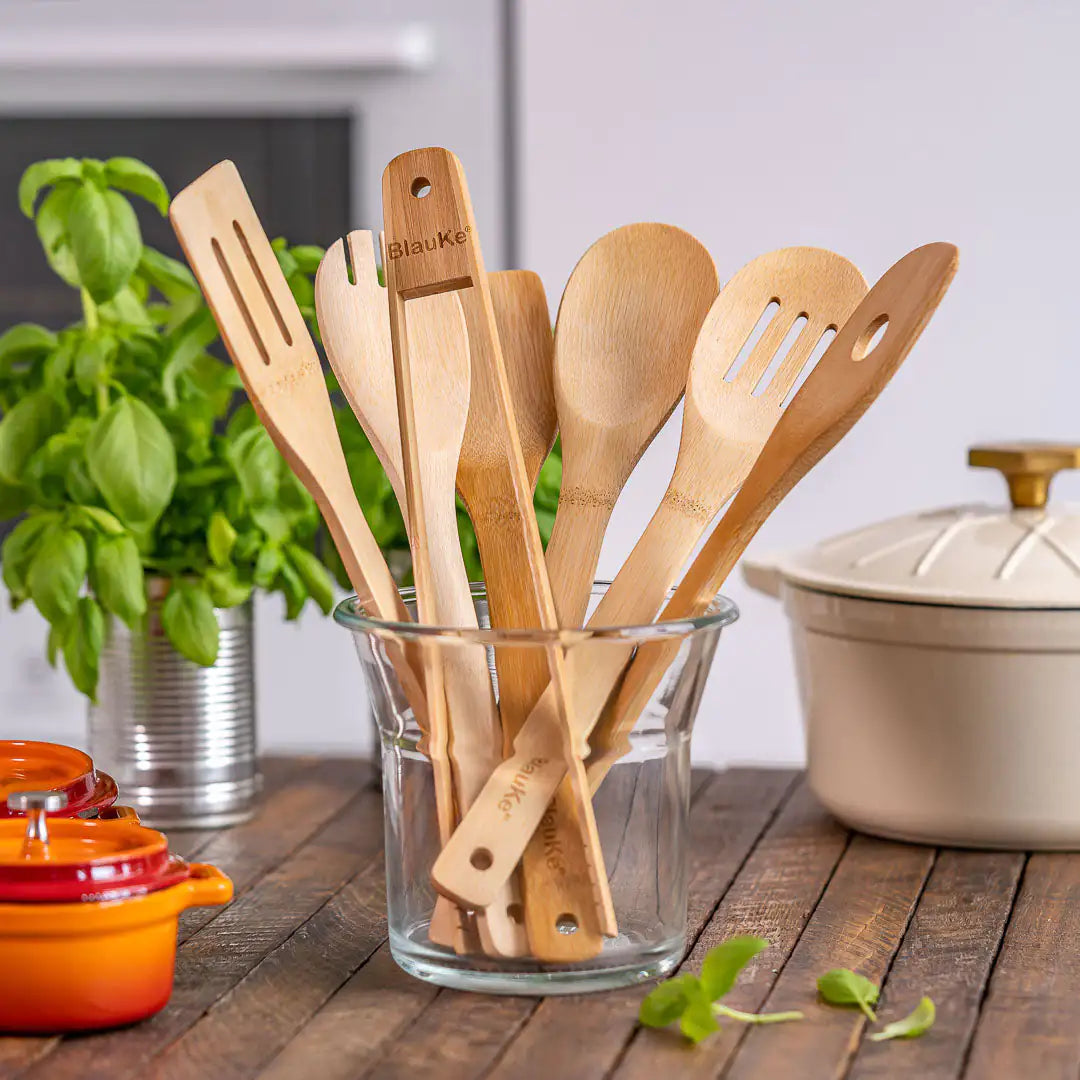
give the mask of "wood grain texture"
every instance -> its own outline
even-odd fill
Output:
[[[752,538],[783,498],[841,439],[879,395],[912,348],[949,287],[958,265],[958,251],[952,244],[938,243],[916,248],[891,267],[873,287],[844,324],[782,414],[728,509],[697,555],[661,615],[663,621],[703,615]],[[661,680],[675,652],[669,643],[650,643],[638,651],[600,725],[604,744],[589,766],[592,773],[604,770],[625,751],[627,736]],[[884,335],[870,352],[866,351],[878,330],[885,326]]]
[[[848,834],[820,807],[803,779],[751,854],[700,936],[681,969],[698,973],[708,951],[731,936],[754,933],[767,939],[772,946],[745,968],[724,1003],[750,1013],[761,1010],[819,902],[848,843]],[[640,1029],[626,1050],[614,1075],[619,1080],[640,1080],[667,1075],[707,1078],[722,1075],[749,1029],[734,1022],[726,1022],[718,1034],[694,1050],[673,1029],[660,1031]]]
[[[1080,1071],[1080,958],[1073,946],[1080,934],[1080,856],[1073,854],[1037,854],[1030,856],[978,1024],[965,1077],[975,1080],[1002,1077],[1075,1077]]]
[[[457,483],[478,535],[493,624],[556,630],[558,624],[532,503],[532,488],[523,456],[478,235],[461,164],[447,150],[429,148],[400,155],[389,163],[383,173],[383,204],[392,330],[407,301],[435,293],[458,290],[467,321],[474,376],[468,429],[482,428],[481,438],[465,432]],[[553,734],[569,771],[578,844],[571,850],[583,857],[575,864],[569,855],[538,880],[524,882],[525,915],[531,953],[549,959],[583,959],[598,953],[604,935],[613,936],[617,929],[584,772],[584,746],[575,743],[563,649],[553,642],[544,652],[559,707]],[[575,918],[576,933],[561,934],[553,921],[530,918],[530,890],[556,891],[560,898],[558,910]],[[505,713],[528,709],[538,690],[520,686],[516,667],[500,672],[500,707]],[[395,340],[395,353],[401,345],[401,334]]]
[[[555,331],[554,379],[563,457],[563,481],[555,521],[546,556],[555,604],[561,625],[575,627],[583,623],[605,530],[615,503],[633,469],[683,395],[696,338],[720,284],[709,252],[691,235],[670,225],[642,223],[619,227],[593,244],[576,264],[561,299]]]
[[[1020,853],[942,850],[889,975],[876,1011],[883,1024],[906,1016],[924,995],[931,997],[937,1009],[932,1035],[901,1044],[902,1055],[889,1054],[890,1044],[862,1041],[850,1074],[851,1080],[886,1080],[896,1075],[898,1065],[921,1080],[951,1080],[961,1075],[992,967],[1011,912],[1025,858]]]
[[[934,849],[893,843],[857,836],[847,849],[816,910],[765,1001],[765,1011],[802,1010],[806,1020],[747,1031],[726,1075],[735,1080],[752,1077],[758,1080],[790,1077],[791,1062],[800,1062],[800,1080],[843,1076],[865,1026],[865,1018],[858,1010],[828,1006],[819,1001],[816,986],[818,976],[836,967],[851,968],[879,985],[884,978],[917,903],[934,860]]]

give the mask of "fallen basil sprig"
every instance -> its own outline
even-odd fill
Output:
[[[700,977],[684,974],[658,985],[642,1003],[639,1016],[642,1024],[651,1027],[664,1027],[678,1020],[681,1033],[696,1044],[719,1030],[718,1016],[753,1024],[769,1024],[803,1019],[802,1012],[786,1012],[762,1014],[748,1013],[720,1004],[718,1000],[731,990],[739,973],[752,958],[770,945],[766,939],[750,936],[732,937],[712,949],[706,956]]]
[[[847,969],[835,969],[818,978],[817,984],[819,992],[826,1003],[834,1005],[856,1005],[872,1023],[877,1023],[877,1016],[872,1006],[878,1002],[879,988],[865,977]],[[935,1005],[930,997],[924,996],[914,1010],[906,1017],[888,1024],[880,1031],[870,1036],[871,1041],[885,1041],[897,1038],[913,1038],[922,1035],[933,1025],[936,1015]]]
[[[924,996],[914,1010],[907,1016],[900,1020],[889,1023],[881,1031],[870,1036],[871,1041],[879,1042],[899,1038],[912,1038],[920,1036],[933,1025],[936,1015],[936,1009],[931,998]]]

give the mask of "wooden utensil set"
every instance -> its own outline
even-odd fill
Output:
[[[679,639],[597,641],[554,633],[583,625],[604,532],[615,501],[642,454],[683,397],[682,436],[673,477],[657,511],[587,624],[605,628],[703,616],[745,547],[784,495],[842,436],[888,383],[943,296],[958,264],[952,244],[930,244],[905,255],[871,290],[851,262],[820,248],[788,248],[754,259],[720,290],[712,258],[694,238],[670,225],[636,224],[614,230],[586,251],[565,288],[553,340],[543,286],[527,271],[487,273],[462,167],[451,152],[430,148],[403,153],[383,174],[385,289],[377,281],[373,234],[355,231],[329,248],[315,280],[318,321],[330,363],[399,497],[411,541],[419,622],[475,630],[477,619],[457,537],[455,495],[461,495],[476,530],[493,628],[536,628],[542,647],[496,649],[498,703],[482,646],[399,644],[389,654],[424,736],[422,747],[432,765],[441,852],[431,874],[439,894],[430,939],[457,951],[561,963],[588,960],[617,929],[591,798],[628,745],[629,734],[679,649]],[[365,612],[401,623],[409,618],[351,487],[314,345],[234,165],[222,161],[175,197],[170,217],[261,420],[319,505]],[[563,486],[546,559],[532,508],[532,490],[558,429],[563,439]],[[708,526],[730,498],[731,503],[664,604]],[[810,363],[830,330],[836,334],[815,365]]]

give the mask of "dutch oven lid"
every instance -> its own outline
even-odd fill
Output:
[[[91,811],[99,811],[112,805],[117,797],[116,784],[110,776],[96,770],[90,757],[77,749],[53,743],[21,740],[0,740],[0,820],[14,815],[7,807],[8,795],[21,791],[61,791],[67,799],[63,808],[49,812],[64,816],[74,816]]]
[[[8,796],[8,809],[26,816],[0,821],[0,902],[74,902],[116,899],[164,888],[188,877],[188,864],[169,855],[166,837],[132,819],[84,820],[77,818],[47,818],[48,813],[63,809],[64,793],[20,791]]]
[[[779,561],[778,570],[787,581],[821,591],[852,596],[954,606],[1054,609],[1080,608],[1080,508],[1046,505],[1050,481],[1059,470],[1080,468],[1080,446],[1037,443],[1020,443],[974,447],[969,450],[969,465],[1000,469],[1008,482],[1011,507],[967,505],[907,515],[856,530]]]

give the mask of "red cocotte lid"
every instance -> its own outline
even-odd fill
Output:
[[[63,808],[49,811],[50,815],[69,817],[91,816],[112,805],[117,799],[117,787],[112,777],[95,769],[91,757],[71,747],[44,742],[16,740],[0,740],[0,819],[17,816],[7,805],[8,795],[21,791],[55,791],[65,794],[66,802]]]
[[[173,886],[191,874],[187,863],[169,854],[165,835],[139,824],[137,819],[87,820],[76,818],[47,818],[47,814],[62,811],[65,795],[51,791],[18,791],[8,796],[7,807],[12,814],[26,815],[0,821],[0,902],[72,902],[117,900]]]

